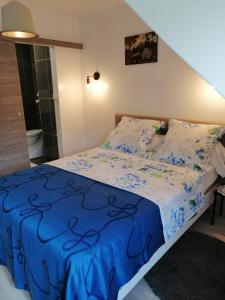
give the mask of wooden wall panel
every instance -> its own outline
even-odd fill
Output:
[[[20,85],[15,46],[13,42],[3,41],[1,39],[0,44],[0,176],[11,172],[20,170],[29,166],[29,160],[27,146],[25,123],[24,121],[22,99]]]

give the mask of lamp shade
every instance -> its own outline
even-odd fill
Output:
[[[2,16],[2,28],[1,35],[12,38],[32,38],[37,36],[37,34],[35,33],[32,16],[30,10],[22,4],[16,1],[12,1],[2,6],[1,10]]]

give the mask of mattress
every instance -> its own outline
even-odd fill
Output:
[[[201,175],[202,187],[202,192],[205,193],[208,189],[216,180],[218,176],[218,175],[215,169],[211,164]],[[76,153],[75,155],[68,156],[68,157],[53,161],[47,164],[49,164],[66,170],[68,170],[71,168],[69,167],[70,163],[68,162],[72,162],[76,157]]]
[[[181,228],[206,205],[205,190],[213,183],[216,178],[215,170],[211,167],[202,173],[190,168],[171,165],[167,163],[148,160],[109,149],[98,148],[80,153],[46,164],[7,176],[1,180],[0,215],[2,222],[0,233],[0,263],[6,265],[14,276],[16,287],[26,289],[31,291],[33,299],[53,299],[66,298],[89,299],[91,295],[97,295],[92,299],[116,299],[119,288],[129,281],[164,243],[170,241]],[[33,261],[34,249],[36,249],[36,257]]]
[[[218,175],[214,167],[213,166],[209,166],[206,171],[202,174],[202,189],[204,193],[208,190],[208,189],[216,180],[218,176]]]
[[[154,202],[159,206],[162,220],[165,241],[169,240],[179,229],[203,207],[205,202],[204,198],[204,194],[208,187],[215,181],[216,177],[215,170],[211,167],[204,172],[200,172],[187,167],[171,165],[167,163],[149,160],[113,150],[97,148],[80,153],[49,163],[52,165],[98,181],[121,189],[126,190],[141,196]]]

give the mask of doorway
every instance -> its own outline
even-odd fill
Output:
[[[16,44],[16,49],[22,96],[23,101],[24,113],[27,135],[27,142],[30,161],[35,164],[39,164],[60,158],[59,157],[58,137],[56,123],[55,102],[53,94],[53,79],[51,66],[50,47],[21,44]]]

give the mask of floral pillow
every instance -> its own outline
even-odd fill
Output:
[[[169,121],[169,129],[167,134],[163,145],[159,149],[152,157],[152,159],[166,162],[174,164],[184,166],[182,165],[188,166],[200,171],[204,169],[204,167],[208,165],[211,153],[218,139],[220,139],[225,132],[225,126],[216,125],[194,124],[173,119]]]
[[[158,135],[158,134],[154,136],[151,142],[147,147],[146,152],[144,156],[144,158],[148,159],[152,159],[151,158],[160,148],[163,143],[164,143],[165,139],[165,135]]]
[[[165,125],[165,123],[160,121],[154,120],[140,119],[136,119],[124,116],[121,121],[115,129],[110,134],[105,142],[102,146],[104,148],[113,149],[121,151],[129,154],[133,154],[143,156],[149,148],[151,144],[153,138]]]

